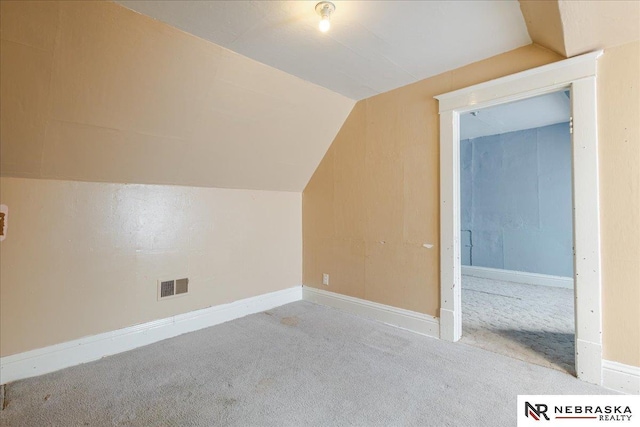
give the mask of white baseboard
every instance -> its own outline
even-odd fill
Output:
[[[106,356],[130,350],[183,334],[219,324],[255,313],[267,310],[302,299],[302,286],[294,287],[199,310],[194,311],[121,329],[21,353],[0,358],[0,384],[48,373],[72,366],[96,360]]]
[[[597,385],[602,385],[602,346],[600,343],[596,343],[576,338],[575,343],[575,368],[577,376],[580,380]]]
[[[291,288],[154,321],[26,352],[0,358],[0,385],[18,380],[48,373],[147,345],[186,333],[205,328],[303,299],[320,304],[329,306],[427,336],[439,338],[439,319],[428,315],[309,287],[296,286]],[[631,366],[603,359],[602,372],[603,386],[609,389],[628,394],[640,394],[640,367]]]
[[[314,288],[303,286],[302,294],[304,300],[332,307],[375,320],[420,334],[432,337],[439,338],[439,319],[432,316],[377,303]]]
[[[439,321],[440,327],[440,338],[448,341],[455,342],[461,339],[462,333],[462,329],[461,318],[454,315],[453,311],[451,310],[441,308]]]
[[[573,289],[574,282],[572,277],[567,277],[548,275],[535,273],[506,270],[492,268],[473,266],[465,266],[461,266],[463,275],[505,281],[536,285],[556,287]]]
[[[640,394],[640,367],[632,366],[616,362],[605,360],[603,360],[602,367],[603,387],[626,394]]]

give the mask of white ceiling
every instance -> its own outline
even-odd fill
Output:
[[[319,18],[314,11],[315,1],[140,1],[118,0],[118,3],[251,58],[356,100],[387,91],[531,43],[518,1],[334,1],[336,10],[332,17],[332,29],[326,34],[318,30]]]
[[[570,117],[570,100],[567,92],[558,92],[479,110],[475,116],[471,112],[460,116],[460,139],[462,140],[546,126],[554,124],[568,122]]]

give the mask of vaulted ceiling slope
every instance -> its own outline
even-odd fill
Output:
[[[1,1],[1,171],[3,176],[15,176],[107,182],[143,183],[292,191],[302,190],[355,103],[351,99],[196,37],[111,2]]]
[[[141,1],[117,0],[123,5],[259,61],[334,91],[355,100],[362,99],[442,73],[531,43],[518,2],[514,0],[504,1],[335,1],[336,10],[332,17],[332,29],[324,34],[318,31],[318,19],[313,6],[320,0],[306,1]]]
[[[566,57],[570,57],[596,50],[620,45],[640,39],[640,4],[637,0],[615,1],[573,0],[520,0],[522,10],[530,36],[534,42],[557,52]]]

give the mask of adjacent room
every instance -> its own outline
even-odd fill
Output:
[[[510,425],[534,416],[517,397],[524,395],[594,395],[601,403],[640,395],[640,5],[635,1],[510,0],[506,1],[0,1],[0,426],[334,426],[453,426]]]
[[[573,274],[572,169],[570,92],[559,91],[553,93],[470,112],[461,116],[460,130],[461,192],[461,239],[463,302],[463,342],[523,360],[575,373],[574,361],[575,345]]]

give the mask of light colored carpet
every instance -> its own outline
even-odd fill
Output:
[[[575,374],[574,313],[574,303],[573,290],[500,281],[468,276],[462,276],[462,305],[463,335],[462,342],[525,361]]]
[[[6,389],[6,409],[0,412],[2,426],[391,426],[461,426],[516,425],[516,394],[606,394],[602,388],[584,383],[564,373],[499,355],[466,345],[436,340],[307,302],[296,302],[278,308],[58,372],[9,384]]]

